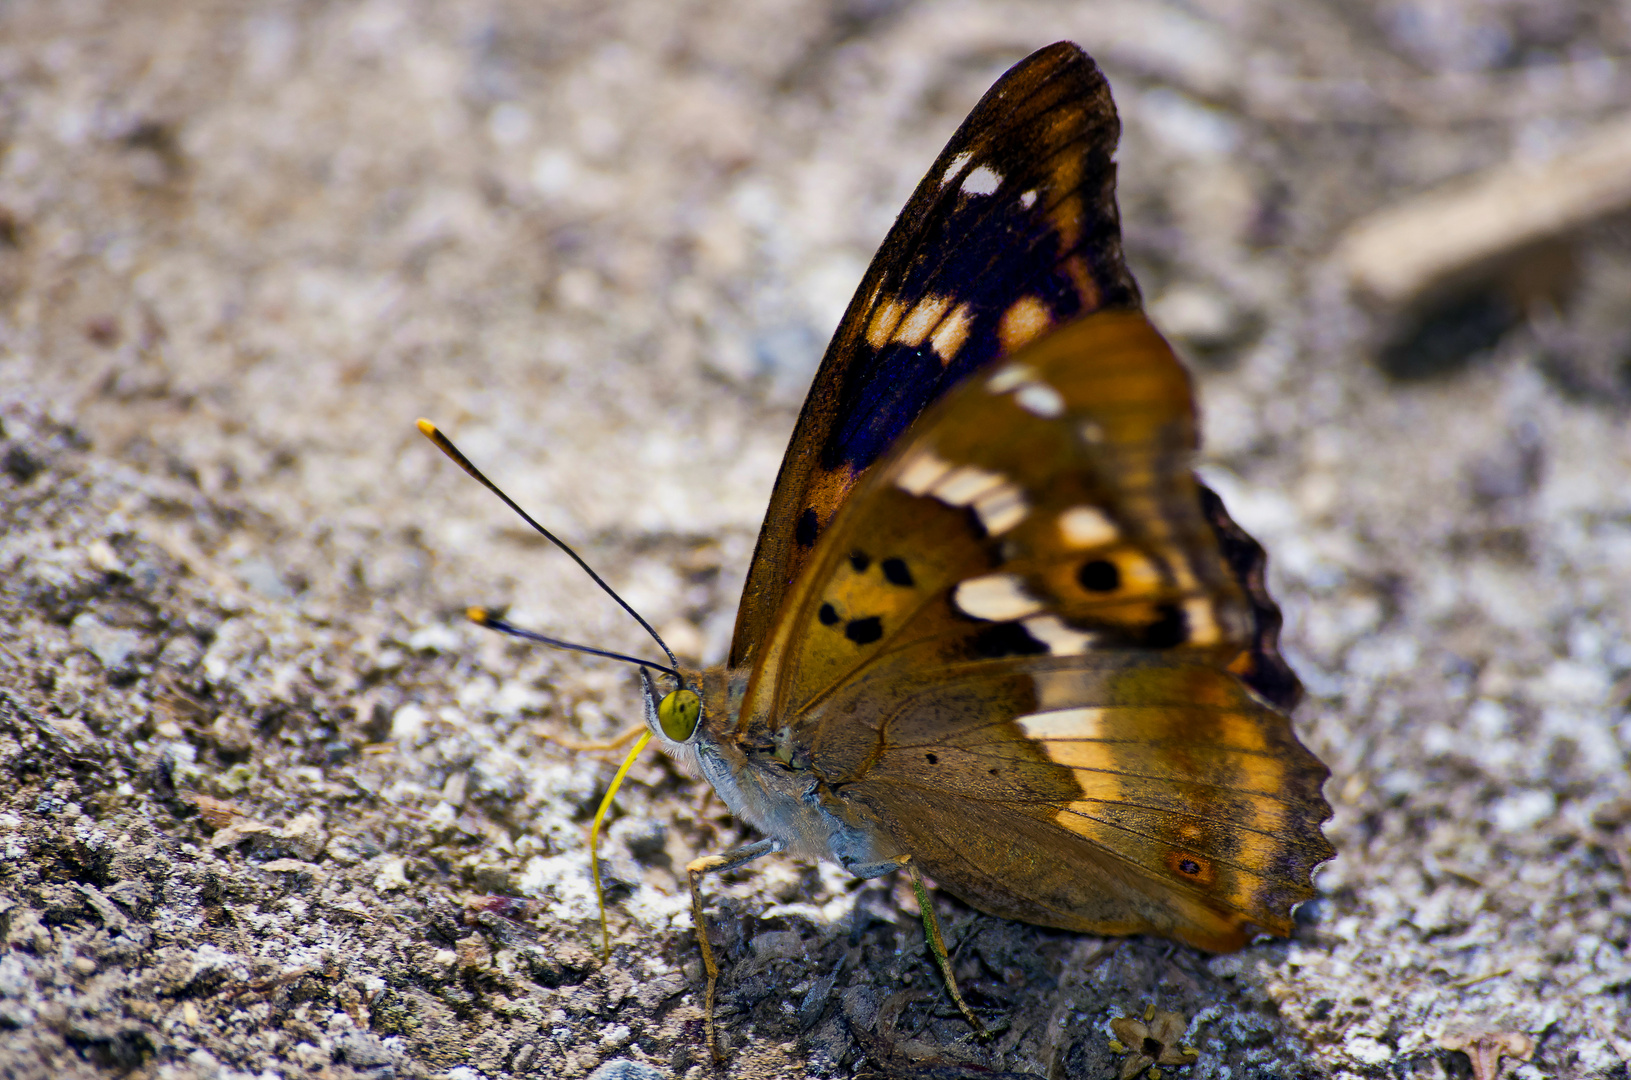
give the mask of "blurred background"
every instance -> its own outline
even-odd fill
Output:
[[[200,3],[71,0],[0,8],[0,675],[18,732],[3,759],[18,781],[11,821],[36,867],[0,878],[17,908],[6,1042],[24,1075],[143,1069],[382,1068],[576,1076],[618,1059],[688,1075],[699,1068],[680,864],[739,835],[664,763],[639,766],[612,856],[636,984],[681,980],[650,1001],[629,989],[573,1011],[561,986],[592,986],[581,819],[613,765],[548,747],[543,735],[608,736],[638,717],[628,672],[513,646],[462,624],[465,604],[507,605],[516,622],[608,648],[644,649],[639,632],[574,569],[416,435],[413,418],[429,416],[522,504],[581,551],[689,659],[723,658],[748,557],[798,405],[831,331],[896,211],[967,111],[1010,64],[1058,38],[1078,41],[1107,71],[1123,121],[1120,197],[1127,251],[1152,315],[1197,372],[1206,476],[1270,554],[1271,586],[1287,612],[1286,650],[1311,691],[1298,730],[1332,769],[1334,861],[1296,941],[1213,962],[1151,943],[1089,957],[1079,939],[997,924],[1047,969],[1022,976],[1052,995],[1005,1005],[1035,1021],[994,1051],[922,1034],[922,1052],[869,1048],[854,1008],[812,998],[850,896],[841,878],[787,864],[719,886],[741,918],[779,904],[783,952],[751,951],[762,993],[736,1005],[764,1031],[736,1060],[768,1077],[954,1061],[1057,1077],[1114,1068],[1101,1021],[1158,1000],[1214,1010],[1194,1075],[1469,1075],[1460,1044],[1513,1032],[1507,1075],[1623,1076],[1631,1053],[1631,779],[1631,432],[1631,9],[1615,0],[990,0]],[[92,821],[133,850],[181,842],[302,945],[252,945],[205,918],[206,886],[155,886],[119,919],[180,919],[153,948],[236,956],[165,991],[162,954],[96,952],[111,916],[72,889],[76,828]],[[424,914],[471,891],[544,899],[557,974],[503,992],[543,1012],[493,1012],[478,932]],[[387,974],[316,1011],[274,986],[249,1020],[195,987],[321,968],[318,953]],[[288,894],[367,912],[402,909],[401,940],[288,907]],[[788,1020],[771,1007],[791,994],[813,1014]],[[250,819],[285,837],[229,832]]]

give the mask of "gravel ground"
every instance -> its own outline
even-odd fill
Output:
[[[1444,1046],[1509,1031],[1534,1045],[1506,1076],[1625,1077],[1631,1054],[1631,428],[1631,220],[1612,216],[1515,263],[1441,310],[1373,311],[1349,302],[1329,253],[1353,222],[1450,178],[1553,149],[1631,100],[1631,14],[1613,0],[1107,0],[1101,3],[673,0],[213,3],[66,0],[0,5],[0,932],[0,1075],[10,1078],[705,1077],[700,975],[680,867],[747,837],[696,785],[654,756],[633,770],[607,845],[614,956],[601,964],[583,834],[616,760],[548,741],[611,736],[637,717],[634,678],[605,664],[521,647],[463,623],[466,603],[506,603],[517,622],[617,649],[641,646],[628,620],[412,430],[430,415],[524,504],[583,550],[684,655],[718,660],[786,434],[822,346],[892,216],[965,112],[1004,68],[1043,43],[1076,39],[1106,67],[1124,119],[1121,199],[1129,254],[1155,317],[1195,364],[1206,421],[1205,473],[1269,553],[1292,660],[1311,689],[1298,729],[1331,768],[1333,861],[1292,939],[1217,958],[1158,941],[1098,939],[1003,922],[939,899],[965,989],[1000,1031],[977,1044],[938,989],[908,891],[773,857],[710,885],[732,1077],[1117,1076],[1109,1022],[1154,1006],[1181,1014],[1200,1059],[1178,1077],[1469,1077],[1469,1056]]]

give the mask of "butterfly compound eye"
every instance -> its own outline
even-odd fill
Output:
[[[671,740],[681,742],[688,740],[694,732],[700,717],[701,703],[697,694],[687,688],[669,692],[658,705],[658,718],[664,735]]]

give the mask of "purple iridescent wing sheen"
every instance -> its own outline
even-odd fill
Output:
[[[752,667],[792,585],[806,572],[818,538],[864,474],[929,405],[969,374],[998,362],[1051,329],[1097,310],[1140,307],[1138,287],[1123,260],[1113,158],[1121,129],[1107,82],[1093,60],[1071,42],[1044,47],[1012,68],[978,103],[919,185],[875,256],[823,358],[785,456],[744,588],[729,661],[730,668]],[[1301,685],[1277,651],[1281,614],[1265,588],[1263,549],[1231,520],[1220,499],[1202,486],[1202,511],[1216,532],[1226,562],[1251,603],[1255,631],[1234,672],[1270,703],[1288,711],[1301,698]]]
[[[1051,327],[1101,308],[1137,308],[1140,294],[1122,259],[1113,156],[1120,128],[1106,80],[1089,56],[1068,41],[1042,49],[1011,69],[985,96],[949,142],[896,221],[853,298],[818,371],[780,471],[740,605],[729,666],[749,666],[822,531],[862,475],[927,406],[962,378],[1005,357]]]

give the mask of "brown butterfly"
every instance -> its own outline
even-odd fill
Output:
[[[1139,311],[1138,290],[1121,258],[1112,157],[1120,129],[1105,78],[1079,47],[1059,42],[1016,65],[984,96],[915,192],[865,276],[818,371],[781,470],[746,584],[728,663],[705,672],[667,668],[680,685],[660,697],[646,675],[648,736],[710,783],[734,813],[766,838],[690,864],[694,911],[708,976],[709,1044],[717,968],[706,933],[697,880],[774,851],[834,860],[861,878],[906,870],[917,888],[931,945],[954,999],[977,1027],[952,978],[921,876],[984,912],[1041,925],[1102,934],[1154,933],[1210,950],[1237,950],[1256,932],[1290,934],[1292,906],[1312,896],[1310,873],[1334,852],[1323,836],[1325,767],[1297,741],[1287,715],[1302,689],[1276,649],[1281,615],[1264,588],[1264,553],[1191,472],[1198,436],[1190,380],[1169,347]]]

